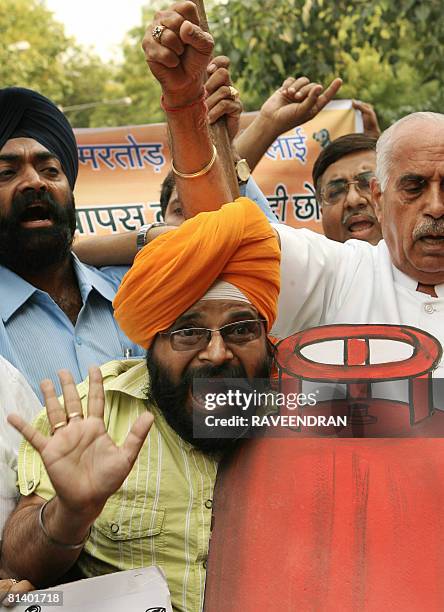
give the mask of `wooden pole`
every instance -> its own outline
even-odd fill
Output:
[[[218,155],[220,160],[230,188],[233,200],[239,196],[239,187],[232,154],[230,141],[228,135],[225,117],[222,117],[214,124],[210,128],[212,139],[217,149]],[[209,28],[204,4],[204,0],[192,0],[197,7],[200,22],[200,26],[204,31],[209,32]]]

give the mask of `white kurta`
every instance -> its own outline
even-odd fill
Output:
[[[444,345],[444,284],[435,286],[437,299],[416,290],[417,282],[398,270],[392,263],[386,243],[382,240],[376,247],[362,241],[350,240],[343,244],[330,240],[319,234],[304,229],[298,230],[281,224],[275,226],[280,235],[282,248],[281,275],[281,288],[277,320],[271,333],[281,339],[307,328],[338,323],[400,324],[414,326],[430,333]],[[387,361],[408,356],[399,343],[392,343],[395,352],[390,351],[387,344],[384,348],[379,359],[375,348],[372,361]],[[434,371],[434,377],[444,377],[444,359]]]
[[[7,423],[6,416],[11,413],[17,413],[29,423],[41,409],[41,404],[22,374],[0,355],[0,536],[7,518],[16,505],[19,493],[16,485],[17,479],[17,456],[21,437],[15,429]]]

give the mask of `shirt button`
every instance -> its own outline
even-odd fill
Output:
[[[80,337],[78,336],[75,337],[76,344],[80,346],[82,343],[82,341]]]
[[[424,309],[426,313],[431,314],[435,311],[435,309],[433,305],[429,303],[428,303],[424,305]]]
[[[212,507],[212,501],[213,500],[209,499],[205,501],[205,506],[207,509],[211,509]]]
[[[28,485],[28,489],[30,490],[32,489],[34,485],[34,481],[30,480],[27,484]]]
[[[203,568],[206,569],[207,567],[207,562],[208,561],[204,560],[202,566],[203,564]]]
[[[119,525],[114,523],[110,526],[111,531],[113,534],[117,534],[119,531]]]

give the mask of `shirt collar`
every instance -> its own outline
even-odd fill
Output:
[[[0,287],[7,287],[7,291],[2,291],[2,298],[0,301],[0,316],[5,323],[15,312],[19,308],[36,292],[40,291],[9,269],[3,266],[0,266]]]
[[[134,360],[111,362],[102,367],[102,374],[106,375],[110,373],[117,377],[112,378],[110,382],[105,384],[105,392],[112,391],[125,394],[140,400],[147,401],[146,392],[148,385],[148,372],[145,359],[134,365]],[[151,404],[148,409],[153,413],[155,420],[159,426],[160,419],[163,424],[163,431],[169,430],[169,435],[173,437],[183,450],[190,452],[200,452],[190,443],[184,440],[172,429],[159,409],[156,404]]]
[[[148,384],[148,373],[145,359],[135,363],[133,359],[126,361],[120,361],[110,362],[102,367],[102,372],[105,376],[111,373],[115,376],[110,382],[105,385],[105,391],[116,391],[128,395],[137,399],[146,400],[146,391]],[[108,368],[114,368],[115,369],[108,372]]]
[[[2,292],[2,298],[0,302],[0,316],[4,322],[7,322],[12,315],[35,293],[45,295],[46,293],[37,288],[9,269],[0,265],[0,286],[9,288],[7,292]],[[76,255],[72,253],[74,268],[83,302],[86,302],[88,295],[92,288],[96,289],[107,301],[112,302],[115,296],[115,291],[111,284],[105,279],[99,271],[80,262]]]
[[[92,288],[93,288],[103,296],[107,301],[112,302],[115,296],[115,290],[110,282],[106,280],[100,270],[82,263],[74,253],[72,253],[75,274],[78,280],[79,288],[84,302]]]
[[[412,278],[400,270],[392,263],[393,275],[395,282],[404,287],[412,291],[417,291],[418,281]],[[434,286],[436,294],[439,298],[444,297],[444,284],[439,284]],[[425,300],[426,299],[430,299],[431,296],[421,292],[417,292],[418,294],[423,296]]]

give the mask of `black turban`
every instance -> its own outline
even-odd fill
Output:
[[[72,189],[74,188],[78,172],[78,157],[76,140],[69,121],[53,102],[39,93],[25,88],[9,87],[0,90],[0,150],[10,138],[26,137],[34,139],[57,157]]]

